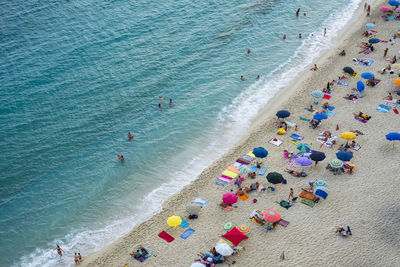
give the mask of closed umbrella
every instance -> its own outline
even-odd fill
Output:
[[[361,77],[365,79],[370,79],[374,78],[374,75],[372,73],[368,72],[365,72],[361,74]]]
[[[228,244],[226,243],[222,243],[220,244],[219,244],[215,246],[216,252],[222,255],[223,256],[228,256],[232,255],[234,251],[233,251],[232,247]]]
[[[376,25],[372,23],[367,23],[365,26],[366,28],[371,29],[376,27]]]
[[[314,115],[313,118],[315,120],[323,120],[328,118],[328,116],[324,113],[318,113]]]
[[[299,151],[304,152],[309,152],[311,150],[311,146],[310,145],[305,143],[302,143],[298,145],[297,148]]]
[[[314,195],[318,197],[323,197],[321,198],[326,199],[328,195],[328,191],[326,187],[314,187]]]
[[[346,66],[348,67],[344,67],[343,70],[344,72],[349,74],[352,75],[354,74],[354,70],[350,67]]]
[[[277,211],[269,209],[265,211],[264,212],[264,219],[268,222],[272,223],[279,222],[281,218],[280,214]]]
[[[182,223],[182,219],[178,216],[172,216],[167,219],[167,224],[171,227],[176,227],[178,226]]]
[[[308,159],[310,158],[304,157],[297,157],[296,159],[295,157],[295,162],[301,166],[303,167],[310,166],[312,164],[312,160]]]
[[[329,164],[330,167],[334,169],[338,169],[342,168],[344,164],[343,163],[342,161],[338,159],[333,159],[335,160],[331,160]]]
[[[324,95],[325,94],[321,91],[316,90],[311,92],[311,96],[315,97],[316,98],[322,98]]]
[[[290,116],[290,112],[286,110],[281,110],[277,112],[276,115],[278,118],[286,118]]]
[[[266,177],[269,182],[273,184],[279,184],[283,182],[283,177],[280,173],[274,172],[270,172]]]
[[[201,206],[195,204],[191,204],[186,207],[186,212],[190,214],[190,215],[197,214],[198,214],[201,209]]]
[[[238,246],[240,243],[242,241],[248,238],[247,236],[242,233],[236,228],[232,228],[230,231],[223,235],[221,236],[231,242],[234,246]]]
[[[393,83],[398,86],[400,86],[400,78],[398,78],[394,80]]]
[[[316,180],[314,183],[314,187],[326,187],[327,185],[326,181],[322,180]]]
[[[258,158],[263,158],[267,157],[268,153],[268,152],[265,148],[259,147],[258,148],[254,148],[253,150],[253,154]]]
[[[242,233],[247,236],[250,236],[252,232],[249,226],[242,224],[241,224],[236,227],[241,233]]]
[[[347,151],[340,151],[336,153],[337,158],[343,161],[349,161],[353,158],[353,154]]]
[[[247,165],[243,164],[241,165],[240,165],[238,169],[241,173],[246,174],[250,173],[251,172],[251,168]]]
[[[367,41],[371,44],[378,43],[380,42],[380,40],[376,38],[372,38]]]
[[[389,8],[391,7],[383,6],[379,8],[380,11],[385,12],[392,10]]]
[[[223,202],[224,202],[228,204],[232,204],[236,203],[238,199],[237,195],[233,194],[235,193],[227,192],[229,193],[225,193],[222,198]]]

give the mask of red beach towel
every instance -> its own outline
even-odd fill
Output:
[[[393,108],[393,111],[396,113],[394,114],[399,114],[399,111],[395,108]]]
[[[158,236],[163,239],[167,241],[168,243],[173,241],[174,239],[174,237],[173,237],[166,232],[164,231],[163,231],[159,233]]]
[[[330,95],[325,94],[323,97],[323,99],[326,99],[328,100],[332,97]]]

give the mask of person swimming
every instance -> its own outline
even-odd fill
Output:
[[[118,159],[122,162],[120,163],[123,163],[125,159],[123,155],[118,155]]]
[[[129,140],[130,138],[130,140],[134,138],[134,137],[129,131],[127,136]]]
[[[159,96],[160,99],[165,103],[167,103],[165,99],[164,100],[163,96]]]

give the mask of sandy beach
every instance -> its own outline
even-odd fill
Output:
[[[305,70],[291,86],[280,91],[259,114],[246,133],[230,151],[202,172],[196,180],[163,203],[163,211],[138,225],[128,234],[101,250],[84,258],[81,266],[190,266],[199,253],[208,251],[225,235],[224,224],[231,221],[233,225],[246,224],[252,229],[252,234],[239,245],[245,248],[233,256],[225,257],[225,262],[217,266],[398,266],[400,261],[400,201],[398,175],[400,143],[393,144],[384,138],[388,132],[398,132],[400,128],[400,116],[391,110],[386,113],[375,110],[389,93],[397,88],[393,82],[400,70],[394,70],[394,74],[381,74],[377,72],[389,64],[383,56],[384,48],[389,48],[388,57],[399,56],[400,44],[398,39],[391,40],[394,33],[399,32],[398,21],[385,21],[380,17],[383,13],[378,9],[386,1],[377,1],[371,6],[372,14],[366,18],[362,2],[353,19],[336,41],[335,47],[325,52],[316,63],[318,71]],[[261,161],[268,166],[267,172],[280,172],[288,182],[277,186],[274,192],[250,192],[248,201],[237,200],[237,207],[230,211],[223,210],[218,206],[224,193],[238,190],[233,181],[224,187],[214,183],[224,170],[255,147],[265,147],[270,155]],[[356,166],[353,174],[335,175],[324,167],[335,157],[339,147],[347,141],[338,137],[332,148],[322,146],[317,140],[318,134],[326,130],[339,137],[342,132],[358,130],[364,133],[355,139],[361,148],[355,152],[352,161]],[[327,158],[317,165],[303,168],[309,176],[297,179],[283,171],[290,167],[283,155],[284,149],[297,153],[296,145],[287,141],[293,132],[304,137],[303,143],[310,144],[312,149],[324,152]],[[309,92],[325,88],[328,81],[337,80],[345,66],[349,66],[359,73],[370,72],[382,81],[374,87],[366,86],[366,95],[354,103],[343,98],[347,94],[351,94],[358,81],[367,82],[359,76],[346,78],[347,86],[334,84],[330,100],[312,98]],[[288,199],[289,192],[292,187],[296,197],[307,184],[309,180],[323,179],[328,183],[329,197],[320,201],[312,208],[301,203],[299,199],[287,210],[279,205],[279,201]],[[265,227],[252,222],[248,217],[254,209],[264,210],[269,209],[277,210],[290,224],[286,227],[278,226],[269,232]],[[313,114],[304,109],[311,105],[320,112],[324,101],[335,107],[334,115],[323,121],[317,129],[310,128],[308,123],[299,117],[311,119]],[[366,23],[375,23],[376,38],[389,41],[374,44],[374,51],[368,55],[360,54],[360,44],[369,40],[362,35]],[[290,119],[299,126],[297,132],[291,127],[285,135],[277,135],[278,120],[275,115],[278,110],[288,110],[291,114]],[[187,240],[179,237],[184,231],[181,227],[171,228],[166,223],[167,218],[173,215],[182,216],[195,231]],[[187,220],[186,206],[197,197],[210,201],[209,205],[202,208],[197,220]],[[140,245],[148,249],[153,255],[141,264],[128,254]],[[352,236],[344,238],[334,233],[336,227],[351,225]],[[246,178],[242,185],[248,186],[252,183],[258,182],[265,187],[271,186],[263,175],[253,179]],[[366,124],[356,120],[353,114],[360,111],[372,117]],[[363,66],[353,62],[352,58],[367,58],[375,61],[371,66]],[[170,244],[157,236],[163,229],[176,239]],[[278,138],[284,142],[279,147],[268,143],[272,138]],[[344,48],[347,56],[338,56]],[[286,260],[279,260],[283,250]],[[393,93],[395,100],[400,97]]]

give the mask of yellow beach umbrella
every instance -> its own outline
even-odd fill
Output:
[[[347,140],[351,140],[356,139],[356,135],[354,133],[350,132],[344,132],[341,134],[341,138],[343,138]]]
[[[400,86],[400,78],[398,78],[394,80],[393,83],[398,86]]]
[[[167,224],[171,227],[176,227],[178,226],[182,223],[182,219],[178,216],[172,216],[167,219]]]

